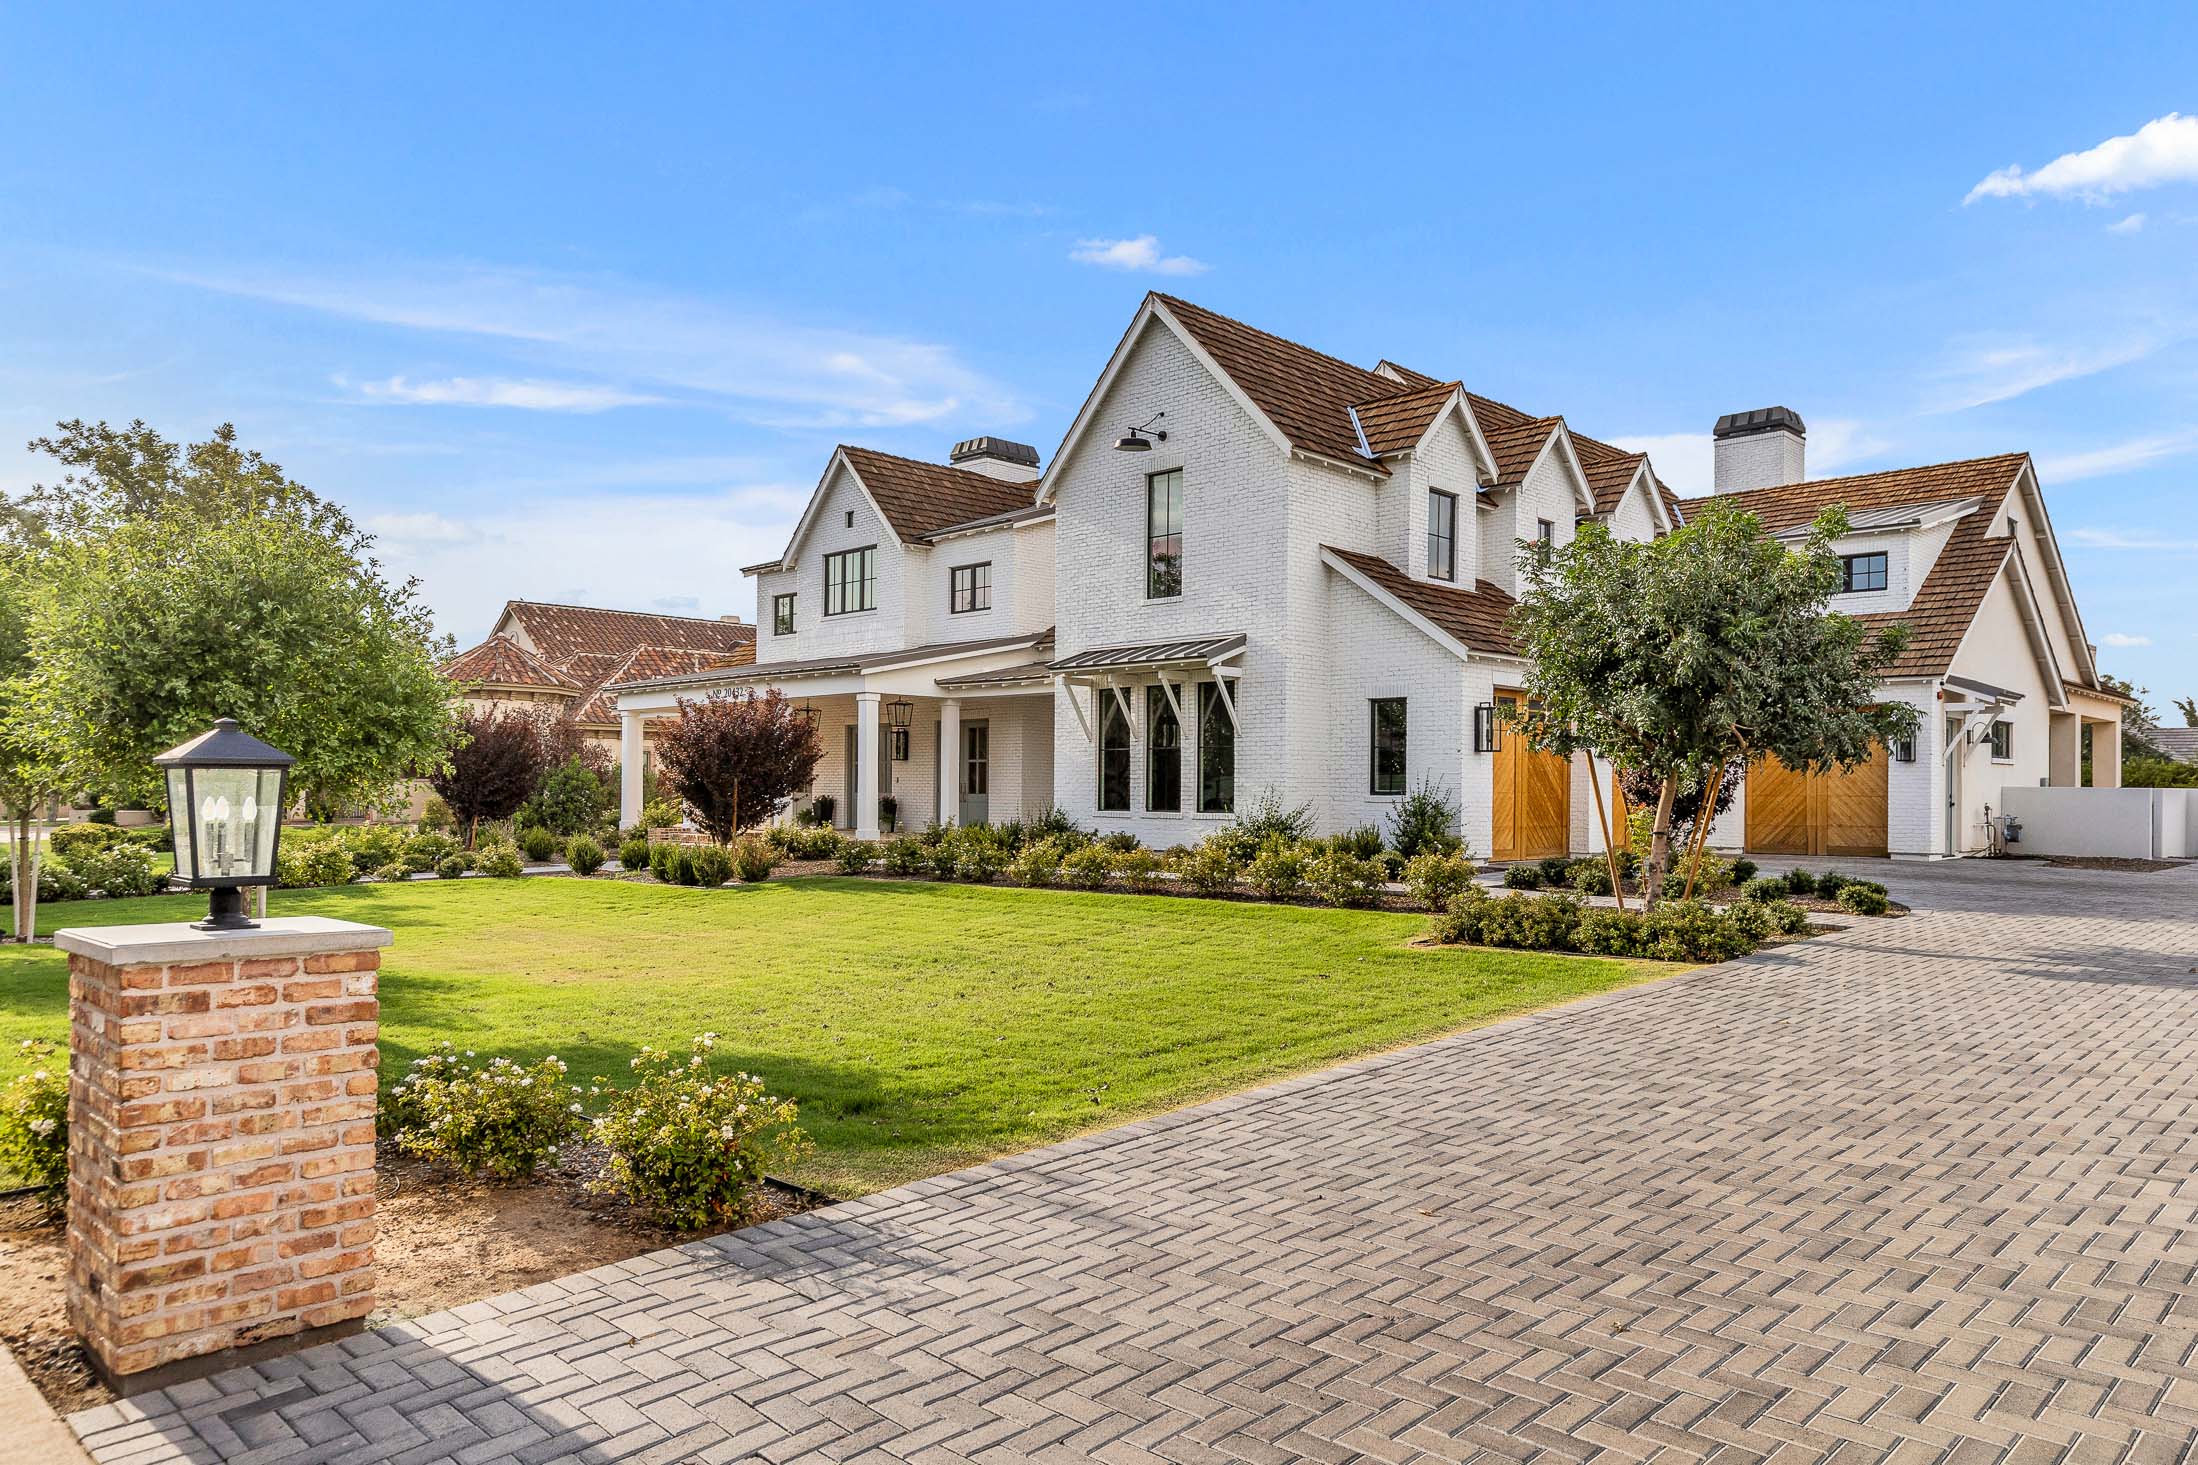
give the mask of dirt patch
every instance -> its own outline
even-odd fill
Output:
[[[650,1224],[630,1207],[584,1189],[601,1162],[601,1153],[588,1146],[569,1152],[564,1165],[528,1184],[500,1185],[455,1179],[409,1161],[382,1162],[377,1244],[377,1308],[368,1325],[379,1326],[471,1302],[705,1236],[714,1232],[676,1232]],[[64,1319],[66,1252],[61,1218],[27,1197],[0,1198],[0,1338],[57,1412],[65,1414],[111,1401]],[[824,1198],[788,1187],[768,1186],[750,1225],[810,1209]]]
[[[2043,862],[2050,867],[2135,873],[2156,873],[2176,869],[2186,862],[2178,861],[2104,857],[2048,857]]]

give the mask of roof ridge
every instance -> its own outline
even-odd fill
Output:
[[[1938,462],[1918,464],[1826,478],[1816,478],[1725,493],[1712,493],[1681,498],[1682,503],[1699,504],[1721,499],[1738,499],[1762,493],[1808,489],[1904,474],[1972,467],[2002,461],[2029,460],[2027,449]]]
[[[745,623],[728,621],[721,617],[679,614],[674,612],[638,611],[612,607],[590,606],[573,603],[544,601],[515,598],[507,601],[506,609],[524,606],[540,607],[546,609],[574,610],[592,613],[640,617],[654,619],[692,621],[699,623],[732,625]],[[492,637],[503,633],[491,632]]]
[[[1314,347],[1180,297],[1154,291],[1154,298],[1172,306],[1183,306],[1220,321],[1319,357],[1361,375],[1395,385],[1391,379],[1379,377],[1378,373]]]
[[[915,458],[854,444],[842,443],[837,445],[837,450],[845,453],[866,455],[929,470],[946,472],[1006,488],[1036,487],[1038,479],[1024,481],[1000,478],[976,470],[964,468],[954,464]]]

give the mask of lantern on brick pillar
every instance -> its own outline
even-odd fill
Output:
[[[212,729],[154,758],[153,764],[164,771],[175,846],[175,878],[188,888],[209,891],[209,916],[194,927],[207,931],[249,929],[256,925],[243,912],[242,889],[274,884],[282,811],[285,805],[288,773],[295,759],[241,730],[237,722],[223,717]]]

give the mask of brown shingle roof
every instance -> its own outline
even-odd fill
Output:
[[[1615,510],[1646,456],[1642,453],[1629,453],[1608,444],[1575,435],[1573,440],[1585,475],[1594,495],[1597,514],[1605,514]]]
[[[2011,537],[1988,533],[2027,459],[2026,454],[2005,455],[1793,484],[1682,501],[1689,515],[1722,498],[1752,512],[1773,532],[1803,527],[1825,508],[1838,504],[1854,512],[1907,504],[1923,505],[1976,496],[1980,506],[1958,521],[1907,610],[1859,614],[1856,619],[1875,627],[1905,622],[1910,628],[1910,641],[1886,676],[1942,676],[1949,666],[1981,604],[2014,547]]]
[[[1355,409],[1359,427],[1371,451],[1377,455],[1406,451],[1416,446],[1443,407],[1460,388],[1461,383],[1447,382],[1402,392],[1374,401],[1358,404]]]
[[[1362,454],[1349,409],[1400,394],[1399,382],[1171,296],[1155,296],[1293,446],[1333,459],[1386,471]]]
[[[1554,432],[1562,425],[1562,418],[1551,417],[1526,420],[1491,431],[1484,424],[1484,432],[1496,461],[1498,486],[1509,485],[1519,482],[1538,457]]]
[[[489,638],[443,663],[441,673],[447,680],[490,687],[534,687],[575,690],[582,684],[529,652],[508,636],[493,633]]]
[[[1471,590],[1416,580],[1383,558],[1324,545],[1324,551],[1338,558],[1472,650],[1485,653],[1518,655],[1518,644],[1508,628],[1507,618],[1516,601],[1494,584],[1483,579]]]
[[[1033,506],[1037,483],[1013,483],[969,470],[900,457],[867,449],[843,445],[840,450],[875,500],[898,538],[910,543],[943,529]]]

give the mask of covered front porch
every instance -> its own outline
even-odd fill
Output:
[[[805,713],[815,730],[821,755],[812,785],[787,811],[787,817],[817,809],[835,826],[866,840],[936,825],[990,823],[1037,817],[1052,804],[1053,684],[1051,671],[1032,657],[1045,651],[1044,642],[1028,636],[899,652],[736,668],[717,673],[627,686],[618,694],[622,753],[621,824],[638,819],[642,802],[642,757],[649,720],[677,716],[677,702],[721,692],[777,690]]]

